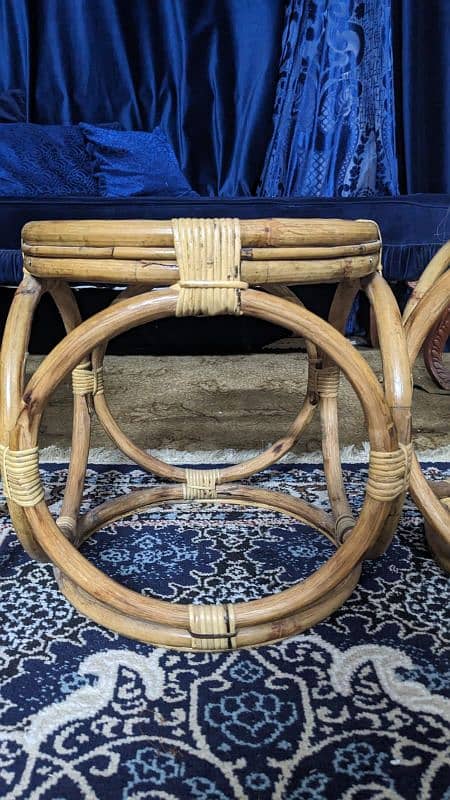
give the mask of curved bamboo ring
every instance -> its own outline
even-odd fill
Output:
[[[440,490],[439,495],[433,491],[432,485],[426,479],[415,454],[412,461],[410,485],[411,494],[415,502],[425,519],[425,531],[428,544],[436,559],[443,569],[450,573],[450,510],[447,500]],[[434,284],[421,297],[406,318],[405,327],[411,369],[428,334],[442,314],[450,300],[450,270],[440,275]],[[427,276],[425,269],[424,278],[424,284]],[[435,263],[441,263],[438,259]]]
[[[284,493],[236,484],[226,484],[218,490],[217,498],[195,500],[196,503],[212,503],[219,502],[242,505],[251,504],[276,510],[312,526],[321,532],[335,545],[334,528],[331,515],[298,498]],[[191,503],[195,501],[184,499],[182,485],[167,484],[152,488],[137,490],[107,501],[81,516],[76,545],[78,547],[100,528],[137,511],[159,503]]]
[[[41,501],[35,506],[24,509],[26,517],[40,545],[60,573],[60,583],[67,597],[84,613],[120,632],[159,644],[184,648],[190,646],[191,636],[188,607],[143,596],[120,585],[89,563],[63,535],[52,518],[45,502]],[[346,599],[358,579],[361,562],[373,545],[387,518],[391,503],[377,500],[366,493],[361,513],[348,539],[326,563],[304,581],[278,594],[233,606],[237,629],[235,643],[237,647],[268,642],[299,631],[325,617]],[[13,433],[15,449],[24,449],[37,443],[40,420],[49,398],[58,384],[92,349],[116,333],[175,313],[177,294],[171,289],[164,292],[152,292],[124,300],[92,317],[66,336],[42,362],[25,389],[24,404]],[[361,401],[367,421],[370,444],[372,449],[393,452],[397,445],[392,419],[381,389],[373,373],[359,353],[327,323],[290,302],[249,289],[242,296],[242,313],[279,324],[312,341],[344,371]],[[220,492],[225,494],[227,487],[221,487]]]
[[[221,469],[217,482],[220,484],[244,479],[270,466],[278,461],[291,450],[311,420],[318,402],[317,396],[312,396],[307,389],[303,404],[285,435],[256,456],[234,465]],[[119,450],[143,469],[166,479],[184,482],[186,478],[186,469],[172,465],[145,451],[133,442],[122,430],[112,414],[105,392],[94,395],[94,404],[97,417],[104,430]],[[308,369],[307,388],[313,384],[312,375],[317,359],[317,349],[307,340],[306,345],[308,356]],[[275,285],[267,288],[268,293],[288,299],[298,305],[302,305],[300,301],[288,287],[279,287]],[[94,348],[92,355],[92,368],[95,370],[102,369],[108,341]],[[149,289],[144,286],[133,286],[128,288],[121,294],[120,299],[138,295]],[[116,300],[113,305],[120,301]]]
[[[22,404],[26,359],[32,323],[35,311],[44,294],[50,294],[58,310],[67,334],[81,323],[81,316],[72,291],[64,282],[50,279],[39,281],[25,271],[23,279],[15,294],[7,320],[2,343],[2,352],[0,362],[0,393],[2,398],[0,424],[0,442],[8,447],[10,440],[10,436]],[[8,508],[14,528],[23,547],[31,557],[41,562],[47,562],[48,558],[36,539],[21,506],[9,498]],[[82,461],[88,450],[89,444],[79,430],[81,418],[87,419],[86,398],[75,398],[74,407],[74,416],[75,446],[79,449]],[[81,490],[81,481],[73,475],[73,471],[69,467],[68,490],[65,496],[75,489],[72,501],[77,506],[77,496]],[[76,483],[79,487],[77,494]]]

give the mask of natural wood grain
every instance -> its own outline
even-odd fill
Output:
[[[48,221],[30,222],[25,225],[22,232],[22,240],[24,244],[56,244],[90,246],[173,247],[173,230],[171,220],[81,220],[65,221]],[[300,246],[338,246],[370,243],[379,239],[378,225],[371,221],[352,221],[336,219],[302,219],[274,218],[262,220],[240,220],[242,245],[247,247]]]
[[[179,281],[180,276],[177,263],[140,260],[121,260],[110,258],[51,258],[25,256],[23,265],[29,273],[41,279],[52,277],[68,281],[122,284],[142,283],[153,286],[166,286],[174,284]],[[373,255],[348,258],[309,260],[243,261],[241,271],[242,280],[250,284],[281,284],[337,283],[342,280],[365,277],[371,274],[378,263]]]

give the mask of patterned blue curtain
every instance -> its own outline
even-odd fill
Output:
[[[391,0],[288,0],[274,116],[274,130],[267,152],[258,194],[269,197],[390,195],[398,193],[397,163],[395,152],[395,132],[391,30]]]

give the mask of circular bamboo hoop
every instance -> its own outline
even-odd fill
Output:
[[[197,633],[193,636],[189,607],[142,596],[118,584],[88,562],[65,537],[53,520],[45,502],[23,510],[38,543],[57,569],[64,593],[79,609],[97,621],[125,634],[158,644],[180,647],[206,647],[204,638],[199,646]],[[236,629],[231,646],[239,647],[272,641],[305,629],[334,611],[347,597],[358,579],[362,560],[374,544],[388,516],[391,503],[366,493],[361,513],[350,535],[329,561],[304,581],[276,595],[231,606]],[[119,332],[176,313],[177,292],[170,289],[164,292],[151,292],[126,299],[92,317],[66,336],[44,360],[25,389],[26,402],[18,418],[13,434],[13,444],[18,450],[36,446],[41,417],[49,398],[61,380],[97,346]],[[289,301],[249,289],[242,293],[242,310],[244,314],[271,321],[313,341],[326,355],[344,371],[361,401],[366,417],[371,449],[385,453],[395,453],[397,445],[392,418],[377,380],[365,361],[337,331],[311,313]],[[220,486],[220,499],[232,496],[233,486]],[[181,487],[172,487],[176,499]],[[198,613],[206,613],[204,606],[197,608]]]
[[[220,469],[217,480],[218,484],[226,483],[244,479],[270,466],[278,461],[291,450],[311,420],[318,402],[317,392],[313,393],[309,390],[314,384],[314,373],[318,359],[316,347],[307,339],[308,369],[307,390],[301,407],[285,436],[275,442],[262,453],[231,466]],[[96,414],[104,430],[121,452],[145,470],[169,480],[186,481],[186,469],[177,467],[162,460],[145,451],[129,439],[112,415],[107,398],[106,392],[94,396],[94,403]],[[269,293],[289,300],[302,307],[301,302],[288,287],[273,285],[264,290]],[[92,363],[93,371],[103,369],[104,358],[108,344],[107,340],[92,351]],[[136,296],[146,291],[145,285],[137,287],[128,287],[113,304],[132,296]]]

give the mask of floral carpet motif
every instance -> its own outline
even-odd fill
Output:
[[[364,565],[360,584],[342,608],[312,630],[281,643],[252,650],[212,654],[175,652],[130,641],[91,623],[68,604],[58,591],[50,566],[32,562],[23,552],[5,515],[0,518],[0,614],[0,797],[9,800],[134,800],[227,799],[277,800],[450,800],[450,680],[449,581],[427,551],[421,517],[409,501],[389,553]],[[276,512],[239,506],[179,505],[149,510],[110,525],[83,545],[83,553],[100,568],[129,587],[179,603],[240,601],[282,590],[310,574],[333,553],[329,541],[306,526]],[[248,482],[296,494],[327,508],[323,471],[315,465],[276,465]],[[133,466],[100,465],[89,468],[85,507],[154,481]],[[64,467],[50,463],[42,468],[51,510],[57,514],[66,474]],[[351,464],[344,472],[354,510],[361,506],[367,467]],[[449,464],[426,464],[427,477],[446,478]]]

